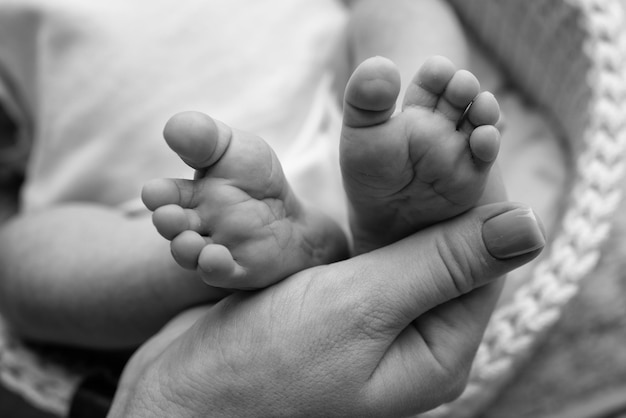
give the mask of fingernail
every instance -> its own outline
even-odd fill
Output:
[[[543,231],[534,213],[531,209],[523,208],[518,208],[499,215],[486,221],[483,226],[482,233],[484,242],[488,250],[493,257],[500,259],[506,259],[511,258],[537,250],[545,246],[546,242]]]

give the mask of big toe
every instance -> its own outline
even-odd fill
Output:
[[[393,62],[383,57],[374,57],[366,60],[356,69],[350,78],[347,85],[344,98],[344,124],[351,127],[365,127],[379,124],[387,120],[392,115],[400,89],[400,75],[397,68]]]
[[[216,121],[204,113],[192,111],[178,113],[170,118],[166,124],[163,134],[168,146],[186,163],[193,168],[200,170],[209,167],[219,160],[230,142],[231,132],[230,128]]]

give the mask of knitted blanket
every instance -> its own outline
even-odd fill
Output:
[[[582,283],[581,291],[564,309],[563,315],[531,357],[484,415],[485,418],[520,418],[524,417],[543,418],[593,418],[626,417],[626,256],[626,203],[621,204],[611,237],[604,246],[601,261],[595,272]]]

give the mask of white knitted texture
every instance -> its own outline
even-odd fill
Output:
[[[19,394],[33,405],[47,412],[60,416],[67,416],[70,401],[79,379],[78,375],[55,364],[34,352],[25,346],[10,333],[0,318],[0,381],[3,386]]]
[[[509,304],[498,309],[491,320],[473,366],[467,388],[459,399],[423,415],[430,417],[451,417],[458,418],[475,416],[498,394],[504,383],[510,379],[548,330],[560,319],[562,308],[578,293],[581,280],[592,275],[600,257],[601,246],[610,232],[612,218],[621,200],[620,183],[624,179],[626,144],[626,81],[624,69],[626,50],[623,12],[620,4],[615,1],[595,0],[569,0],[562,2],[551,2],[550,7],[564,6],[580,9],[582,18],[578,23],[579,28],[585,35],[584,51],[580,51],[591,63],[588,79],[577,82],[591,84],[593,94],[588,109],[588,122],[583,135],[584,145],[577,159],[577,176],[559,233],[550,243],[547,256],[536,267],[525,285],[518,290]]]

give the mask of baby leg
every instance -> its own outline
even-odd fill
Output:
[[[195,180],[169,179],[154,180],[144,187],[142,197],[147,207],[153,211],[153,221],[158,231],[171,242],[172,255],[183,268],[196,269],[207,283],[219,287],[245,289],[262,288],[278,281],[302,269],[339,260],[347,255],[347,242],[338,225],[320,212],[304,206],[295,196],[286,180],[277,157],[267,143],[258,136],[235,130],[201,113],[185,112],[174,116],[167,124],[164,135],[170,147],[189,165],[197,170]]]
[[[341,164],[344,183],[350,206],[350,219],[356,253],[365,252],[395,241],[429,225],[457,215],[473,207],[483,194],[492,165],[498,153],[500,135],[494,124],[499,120],[499,107],[493,95],[485,92],[481,93],[478,81],[470,72],[456,69],[450,61],[442,57],[434,57],[426,61],[406,90],[402,111],[392,117],[400,87],[400,78],[396,66],[389,60],[378,57],[367,60],[356,69],[346,87],[344,109],[344,124],[341,137]]]

